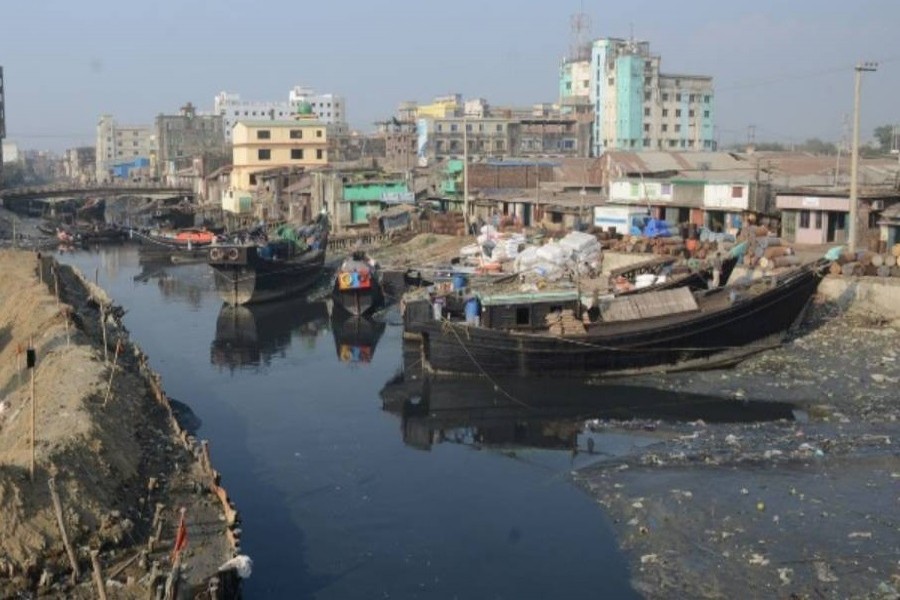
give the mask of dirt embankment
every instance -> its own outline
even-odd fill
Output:
[[[185,506],[189,543],[184,556],[183,593],[205,581],[235,550],[229,524],[233,526],[236,515],[216,497],[215,475],[199,446],[179,427],[172,415],[172,406],[158,388],[158,378],[147,368],[145,356],[130,341],[107,298],[72,270],[29,252],[0,250],[0,412],[0,597],[37,593],[44,596],[97,597],[96,581],[92,581],[92,553],[96,551],[108,598],[147,597],[150,588],[163,583],[170,566],[170,555],[181,508]],[[47,482],[53,477],[62,508],[62,519],[79,575],[74,575]],[[31,478],[31,374],[34,378],[35,470]],[[113,311],[106,319],[106,353],[103,348],[99,306],[104,305]],[[31,372],[25,367],[28,346],[35,348],[36,366]]]

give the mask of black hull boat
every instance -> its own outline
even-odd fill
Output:
[[[359,317],[372,313],[384,304],[384,295],[378,269],[376,263],[363,253],[357,252],[343,262],[337,270],[333,290],[334,307],[350,315]]]
[[[256,243],[214,245],[208,249],[208,263],[213,270],[215,287],[226,304],[237,305],[264,302],[296,295],[318,283],[324,270],[328,231],[327,219],[323,216],[315,223],[295,231],[281,228],[282,237],[272,241]]]
[[[822,261],[739,286],[731,286],[694,294],[683,288],[611,300],[608,314],[585,326],[580,319],[571,318],[564,333],[558,333],[546,325],[544,319],[560,300],[531,305],[525,302],[486,308],[481,327],[443,319],[420,321],[415,324],[421,333],[423,357],[430,369],[438,373],[511,374],[527,375],[562,374],[618,375],[639,372],[710,368],[734,363],[750,354],[779,344],[787,331],[799,320],[817,288],[828,264]],[[544,307],[540,318],[529,317],[531,310]]]

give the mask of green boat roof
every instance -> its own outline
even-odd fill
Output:
[[[557,290],[537,292],[490,294],[480,292],[476,294],[482,305],[487,306],[526,304],[557,302],[568,302],[578,300],[579,295],[576,289],[570,290]]]

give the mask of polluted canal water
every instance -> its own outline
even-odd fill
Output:
[[[608,519],[592,498],[571,482],[570,471],[655,441],[651,434],[597,439],[583,432],[585,418],[628,418],[628,406],[641,405],[624,386],[611,391],[578,393],[519,382],[514,396],[505,397],[494,387],[462,382],[425,383],[415,372],[415,357],[405,360],[396,308],[374,321],[333,321],[325,303],[296,300],[247,307],[227,308],[213,290],[211,272],[205,264],[143,263],[137,248],[124,246],[58,256],[94,279],[127,311],[123,321],[162,377],[167,394],[190,407],[198,438],[209,440],[213,460],[241,514],[242,550],[254,560],[253,574],[243,588],[249,598],[458,598],[637,597]],[[667,407],[657,418],[677,417],[679,398],[653,397],[642,408]],[[562,399],[523,411],[523,405],[538,397]],[[771,407],[760,418],[784,418],[790,409]],[[588,401],[602,397],[604,412]]]

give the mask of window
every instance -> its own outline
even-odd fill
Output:
[[[676,93],[676,101],[679,101],[679,103],[682,99],[682,94],[678,93],[677,95]]]
[[[669,112],[668,109],[663,109],[662,112],[662,116],[664,117],[668,117]]]
[[[258,160],[270,160],[271,158],[271,150],[269,149],[259,149],[258,152]]]
[[[516,325],[531,325],[531,310],[526,306],[517,306],[516,309]]]
[[[609,86],[613,86],[614,84],[614,78],[610,77],[609,79],[608,77],[608,84]]]
[[[316,152],[316,158],[320,160],[323,159],[324,155],[324,151],[321,149],[317,149]]]
[[[438,124],[437,127],[437,131],[440,132],[444,129],[443,128],[442,124]]]
[[[668,125],[666,124],[662,124],[661,127],[661,131],[666,132],[668,131]]]
[[[458,129],[458,125],[454,123],[450,125],[450,131],[452,132],[456,132]]]
[[[316,136],[317,138],[321,138],[323,136],[323,132],[321,129],[317,129],[316,132]]]
[[[648,91],[644,93],[644,100],[646,101],[650,101],[651,99],[651,92]]]
[[[471,124],[466,124],[466,130],[467,132],[471,132],[473,131],[472,126]]]
[[[648,124],[644,124],[643,128],[644,132],[649,132],[650,130],[650,125]]]
[[[501,132],[503,131],[503,127],[502,124],[497,124],[496,126],[496,130],[497,132]]]
[[[259,139],[270,139],[271,137],[271,132],[268,130],[259,130],[258,129],[256,138]]]
[[[820,230],[822,229],[823,223],[823,215],[822,211],[816,211],[815,216],[816,214],[815,223],[815,229]]]
[[[304,157],[303,149],[299,149],[295,148],[291,150],[291,159],[294,160],[302,160]]]
[[[496,141],[495,146],[495,150],[498,151],[503,151],[504,149],[504,142],[502,141]]]
[[[650,116],[650,109],[649,107],[644,109],[644,116]]]
[[[648,76],[646,76],[644,80],[645,85],[649,86],[652,82],[652,77]]]
[[[648,138],[644,138],[643,141],[643,147],[647,148],[650,147],[650,139]]]
[[[675,124],[674,129],[675,132],[680,132],[681,130],[681,125],[679,124]]]
[[[808,229],[810,226],[810,211],[806,210],[800,211],[800,228]]]
[[[710,112],[709,110],[705,110],[703,113],[703,117],[705,118],[709,118],[710,114]]]
[[[289,137],[292,139],[302,139],[303,135],[303,131],[301,130],[290,130]]]
[[[709,95],[705,95],[703,101],[703,102],[708,104],[710,101],[710,97]]]
[[[676,109],[675,114],[676,117],[681,117],[681,113],[682,113],[681,109]]]
[[[667,93],[663,93],[662,96],[662,100],[664,101],[668,101],[669,99],[669,94]]]
[[[254,174],[250,174],[249,177],[249,184],[252,185],[256,185],[257,183],[256,175]]]
[[[693,117],[695,116],[695,112],[692,108],[690,111],[689,109],[689,117]]]
[[[694,94],[690,94],[689,97],[689,102],[695,102],[695,96]]]
[[[731,198],[736,198],[734,199],[742,198],[743,196],[743,186],[732,186],[731,193]]]
[[[673,139],[670,139],[668,143],[669,147],[675,147],[677,143],[677,141]]]

